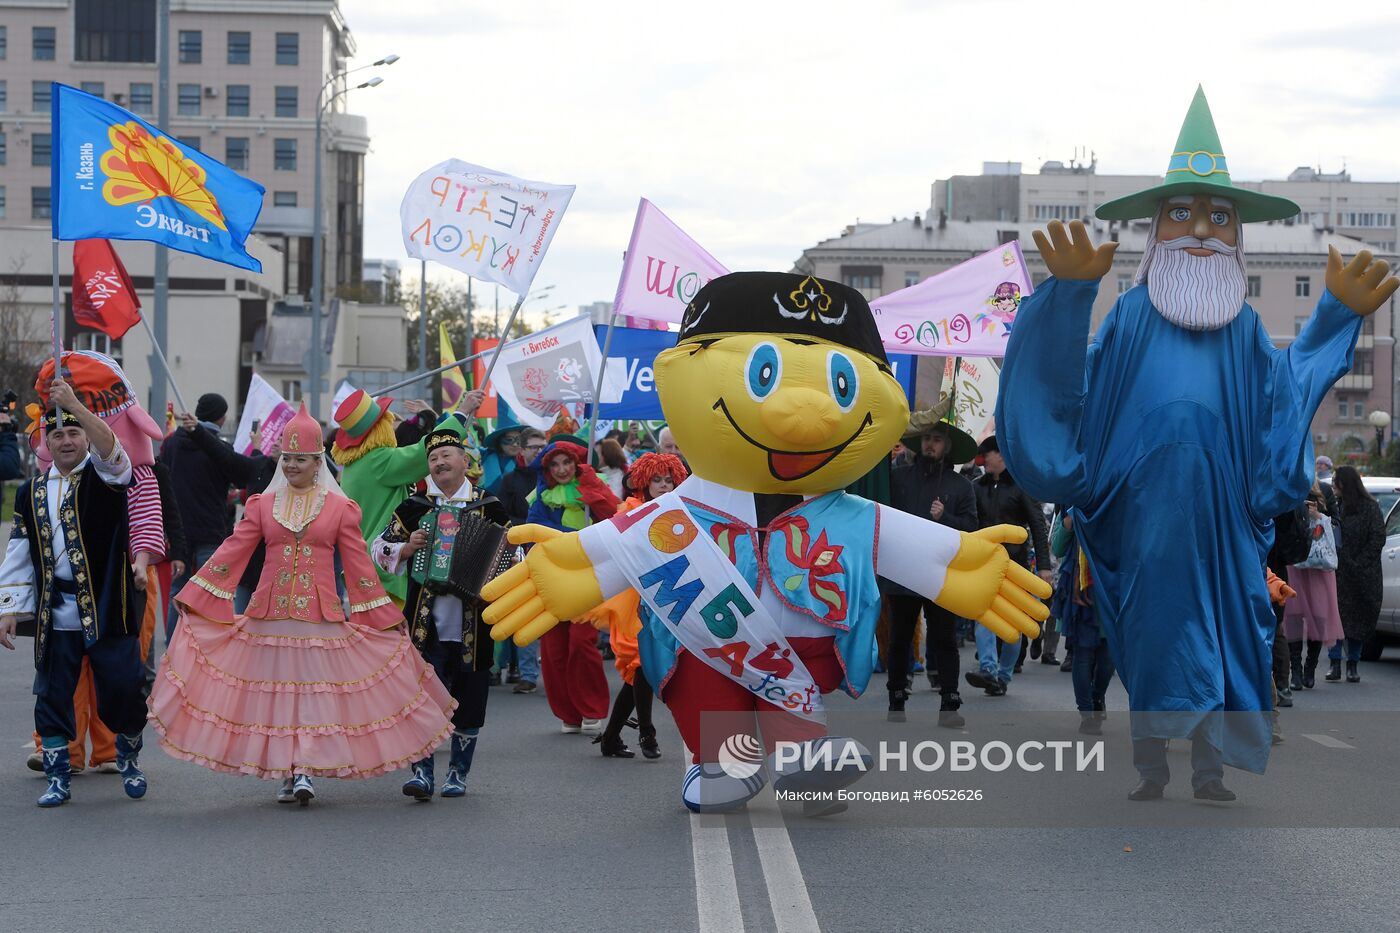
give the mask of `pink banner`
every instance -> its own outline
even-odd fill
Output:
[[[1012,242],[977,256],[914,285],[871,301],[883,345],[891,352],[950,356],[1003,357],[1020,301],[1032,291],[1030,279],[1018,242]]]
[[[703,285],[729,271],[649,201],[644,198],[640,201],[614,304],[614,312],[621,316],[671,323],[679,322],[688,303]]]

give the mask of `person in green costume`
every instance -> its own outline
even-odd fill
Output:
[[[387,524],[396,506],[404,499],[409,487],[424,479],[429,470],[423,441],[401,448],[396,446],[394,431],[396,417],[388,410],[394,399],[387,397],[376,399],[363,390],[355,390],[336,410],[334,418],[338,428],[331,455],[342,468],[339,482],[346,495],[358,504],[362,512],[361,531],[367,541],[372,541]],[[379,568],[379,577],[387,593],[402,607],[407,595],[405,578]],[[480,389],[463,394],[457,411],[469,420],[485,396]]]

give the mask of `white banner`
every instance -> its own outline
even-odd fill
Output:
[[[502,350],[491,380],[496,392],[510,407],[522,423],[544,430],[553,424],[562,408],[592,402],[602,357],[588,316],[579,317],[507,343]]]
[[[940,402],[949,396],[948,386],[953,387],[955,397],[952,414],[955,423],[979,442],[996,432],[994,413],[998,394],[1000,367],[997,360],[990,358],[964,358],[956,359],[958,370],[954,371],[955,358],[947,358],[945,362],[943,388],[940,393]]]
[[[679,323],[688,304],[698,290],[711,280],[728,273],[728,269],[717,260],[644,197],[640,202],[614,302],[614,312],[621,316],[660,322]]]
[[[247,397],[243,407],[233,448],[246,456],[252,453],[251,435],[254,423],[258,423],[261,434],[261,451],[267,456],[275,456],[279,449],[281,435],[286,424],[296,413],[287,401],[268,383],[260,375],[253,373]]]
[[[575,188],[527,180],[451,158],[427,170],[411,183],[401,203],[402,236],[409,257],[428,260],[504,286],[522,297],[527,294]]]

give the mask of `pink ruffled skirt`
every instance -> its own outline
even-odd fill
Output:
[[[165,654],[149,702],[149,718],[169,755],[218,771],[284,779],[296,773],[325,777],[366,778],[403,768],[428,755],[451,734],[454,702],[401,627],[384,631],[341,622],[263,621],[240,616],[229,626],[185,611]]]

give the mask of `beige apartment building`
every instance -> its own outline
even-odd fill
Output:
[[[242,398],[252,372],[261,361],[278,370],[274,381],[293,400],[303,394],[307,360],[267,357],[267,347],[292,347],[296,339],[277,340],[277,328],[304,329],[310,318],[299,308],[311,295],[317,97],[324,83],[344,70],[356,46],[336,0],[169,0],[169,133],[266,187],[266,196],[254,234],[277,258],[260,277],[228,270],[217,276],[229,286],[222,298],[243,309],[231,320],[210,321],[207,306],[174,284],[181,264],[215,265],[171,252],[170,360],[198,358],[205,364],[193,371],[184,391],[224,390],[231,400]],[[49,100],[51,81],[66,82],[157,122],[157,0],[0,0],[0,232],[46,231],[49,223],[51,139]],[[361,310],[355,303],[332,304],[338,288],[360,289],[363,279],[363,165],[369,142],[366,120],[344,110],[350,93],[334,101],[323,120],[323,195],[325,311],[344,336],[359,329],[345,314]],[[146,334],[134,330],[113,353],[123,357],[139,390],[144,387]],[[139,288],[152,276],[152,250],[133,243],[118,247]],[[373,366],[349,358],[349,368],[403,368],[402,338],[391,346],[375,349]],[[327,359],[321,416],[327,416],[336,376],[347,360]],[[183,345],[186,336],[220,340],[216,359]],[[254,285],[263,311],[252,308],[239,284]],[[103,335],[90,333],[69,341],[107,346]],[[0,252],[0,274],[8,270],[16,254]],[[385,312],[375,312],[370,330],[382,329]],[[339,338],[327,338],[327,353],[340,353]],[[328,95],[345,87],[344,77],[330,83]],[[34,258],[48,271],[47,250]],[[309,350],[309,331],[300,344]]]
[[[858,224],[805,250],[794,265],[800,271],[847,283],[872,298],[906,287],[999,245],[1019,239],[1035,284],[1049,276],[1033,244],[1032,233],[1054,217],[1034,222],[952,219],[935,215],[931,224],[918,215],[884,224]],[[1359,240],[1305,225],[1250,224],[1244,234],[1248,280],[1248,300],[1262,318],[1270,336],[1278,347],[1290,343],[1307,319],[1322,292],[1328,245],[1350,255],[1366,245]],[[1354,369],[1337,383],[1313,421],[1314,440],[1319,449],[1358,450],[1374,442],[1374,430],[1366,419],[1374,409],[1393,414],[1390,388],[1395,382],[1393,359],[1394,309],[1384,307],[1366,320],[1356,351]],[[1148,224],[1112,225],[1090,220],[1092,235],[1098,241],[1116,237],[1120,243],[1111,274],[1103,279],[1094,309],[1094,328],[1103,320],[1119,293],[1130,288],[1146,242]],[[1145,177],[1121,189],[1124,194],[1155,182]],[[1094,196],[1100,201],[1116,196],[1116,189]]]

